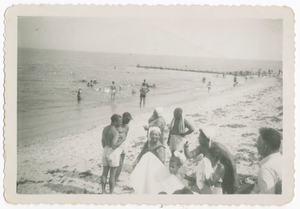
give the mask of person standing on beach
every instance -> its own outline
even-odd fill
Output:
[[[234,82],[233,87],[234,87],[238,84],[236,74],[234,77]]]
[[[101,143],[102,141],[103,152],[102,156],[103,172],[101,177],[102,189],[102,193],[106,195],[106,191],[105,189],[107,180],[108,172],[110,172],[109,184],[110,188],[110,193],[112,194],[115,186],[116,174],[120,161],[120,156],[122,152],[122,148],[118,147],[125,141],[126,138],[119,140],[119,133],[117,129],[122,123],[122,118],[119,114],[114,114],[111,118],[111,124],[103,129]]]
[[[119,177],[121,173],[124,162],[126,151],[126,145],[125,141],[129,130],[129,123],[132,119],[132,117],[130,113],[129,112],[125,112],[124,114],[123,112],[122,123],[117,129],[119,133],[119,140],[123,140],[124,139],[123,143],[120,146],[121,149],[123,150],[120,156],[120,164],[117,170],[116,177],[116,181],[120,181]]]
[[[207,78],[203,77],[202,82],[205,83],[206,79]]]
[[[194,132],[194,129],[190,123],[184,118],[183,114],[183,110],[180,108],[176,108],[174,111],[174,117],[172,121],[171,120],[168,142],[167,142],[170,147],[170,149],[173,157],[175,151],[182,151],[183,149],[183,143],[184,143],[183,139],[185,136],[190,134]],[[185,130],[188,129],[187,131]]]
[[[259,162],[258,181],[256,187],[258,186],[259,192],[261,194],[282,194],[282,156],[279,151],[281,143],[281,136],[279,132],[274,129],[270,128],[259,128],[259,135],[257,143],[258,154],[264,158]]]
[[[143,85],[144,83],[147,88],[148,86],[148,82],[147,84],[146,80],[145,78],[142,84]]]
[[[115,99],[116,89],[115,83],[113,80],[112,83],[110,87],[110,89],[111,99]]]
[[[238,176],[236,170],[236,166],[233,157],[229,151],[225,146],[220,143],[213,140],[215,136],[215,131],[211,128],[202,128],[204,129],[199,129],[199,146],[193,150],[189,152],[189,146],[188,142],[184,144],[184,153],[187,159],[188,158],[194,158],[201,154],[205,156],[207,155],[209,147],[210,148],[217,147],[220,151],[220,162],[225,168],[225,173],[223,179],[222,185],[223,193],[230,194],[234,194],[235,192],[239,187],[239,181]]]
[[[208,93],[210,93],[211,85],[211,83],[210,80],[207,86],[208,90]]]
[[[278,76],[280,76],[282,74],[281,69],[279,69],[277,77]]]
[[[261,67],[258,71],[258,77],[260,77],[261,71]]]
[[[143,102],[143,107],[145,107],[145,103],[146,95],[149,91],[149,90],[146,85],[146,83],[143,83],[141,88],[140,89],[140,109],[142,108],[142,104]]]

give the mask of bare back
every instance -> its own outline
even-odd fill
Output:
[[[110,125],[106,127],[105,127],[102,133],[102,146],[104,147],[108,146],[109,147],[113,147],[113,145],[117,142],[119,135],[119,134],[115,126],[111,125]]]

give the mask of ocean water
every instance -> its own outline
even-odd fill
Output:
[[[133,116],[158,106],[167,106],[186,101],[190,101],[197,97],[208,95],[206,86],[208,81],[212,82],[211,93],[232,89],[233,77],[228,75],[224,78],[212,74],[176,71],[136,68],[137,63],[143,66],[156,66],[185,69],[223,71],[244,71],[254,69],[255,71],[261,68],[266,71],[271,68],[275,72],[282,68],[282,63],[277,61],[239,60],[231,60],[189,57],[177,57],[130,54],[116,54],[89,52],[63,51],[54,50],[19,48],[18,53],[17,97],[18,101],[17,116],[18,146],[24,143],[34,143],[35,139],[45,138],[50,140],[49,136],[57,137],[72,133],[80,128],[85,128],[105,122],[110,123],[110,116],[115,113],[121,114],[125,111],[131,112]],[[151,84],[155,83],[157,88],[152,90],[147,94],[145,110],[139,110],[139,89],[144,79]],[[109,94],[98,90],[108,88],[113,80],[117,86],[122,85],[122,90],[117,90],[116,99],[112,101]],[[251,85],[251,78],[245,83],[244,78],[238,78],[239,85]],[[89,81],[95,79],[99,82],[91,88],[83,80]],[[77,102],[77,91],[80,86],[82,90],[82,100]],[[206,83],[202,83],[203,76],[207,78]],[[132,89],[136,90],[138,94],[131,94]]]

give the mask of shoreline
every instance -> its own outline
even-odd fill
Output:
[[[238,86],[231,91],[217,92],[211,94],[204,98],[198,98],[193,101],[188,101],[170,105],[163,107],[165,112],[163,115],[168,125],[171,122],[173,111],[178,106],[184,109],[185,118],[191,122],[196,131],[187,137],[189,141],[191,149],[197,146],[198,142],[197,138],[198,130],[201,126],[209,125],[218,129],[216,139],[227,147],[234,156],[237,164],[237,171],[240,176],[247,175],[256,175],[258,158],[257,152],[254,146],[256,142],[258,133],[258,128],[267,125],[282,131],[282,96],[282,82],[276,78],[261,78],[256,84],[245,86]],[[25,194],[72,193],[80,194],[91,193],[100,194],[101,190],[99,182],[102,173],[101,158],[102,149],[101,144],[101,134],[104,124],[102,123],[96,126],[62,137],[55,138],[54,140],[47,140],[25,147],[18,147],[18,158],[17,193]],[[140,114],[134,115],[134,119],[129,123],[130,128],[127,139],[128,151],[126,155],[123,170],[120,177],[122,181],[116,188],[116,193],[123,194],[130,194],[134,192],[130,186],[128,180],[132,169],[131,165],[140,151],[141,147],[146,140],[146,134],[142,126],[147,124],[148,118],[152,115],[153,109],[144,111]],[[185,168],[188,174],[192,171],[195,165],[195,160],[190,160],[185,163]],[[169,151],[166,159],[170,157]]]

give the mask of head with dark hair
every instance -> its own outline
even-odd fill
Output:
[[[182,166],[182,164],[179,158],[175,156],[172,156],[169,163],[169,170],[171,174],[176,174],[181,166]]]
[[[168,194],[166,192],[162,191],[162,192],[157,193],[159,194]]]
[[[115,84],[114,80],[113,82],[112,80],[112,84]]]
[[[184,188],[180,190],[176,190],[173,194],[193,194],[193,192],[189,189],[185,187]]]
[[[122,117],[120,115],[116,114],[115,114],[111,116],[111,124],[117,126],[115,127],[119,127],[122,123]]]
[[[208,147],[209,145],[210,140],[205,134],[202,129],[199,129],[199,134],[198,141],[199,139],[199,144],[202,146]]]
[[[174,113],[174,118],[179,119],[183,118],[182,117],[182,115],[183,111],[181,107],[180,109],[179,107],[175,109],[173,115]]]
[[[278,152],[281,144],[281,136],[279,132],[274,129],[270,128],[266,128],[264,127],[259,129],[259,134],[260,134],[258,138],[257,145],[258,153],[261,155],[265,157],[273,153],[274,153]]]
[[[211,162],[213,166],[221,159],[222,155],[221,156],[221,151],[219,147],[213,147],[209,148],[206,156]]]

